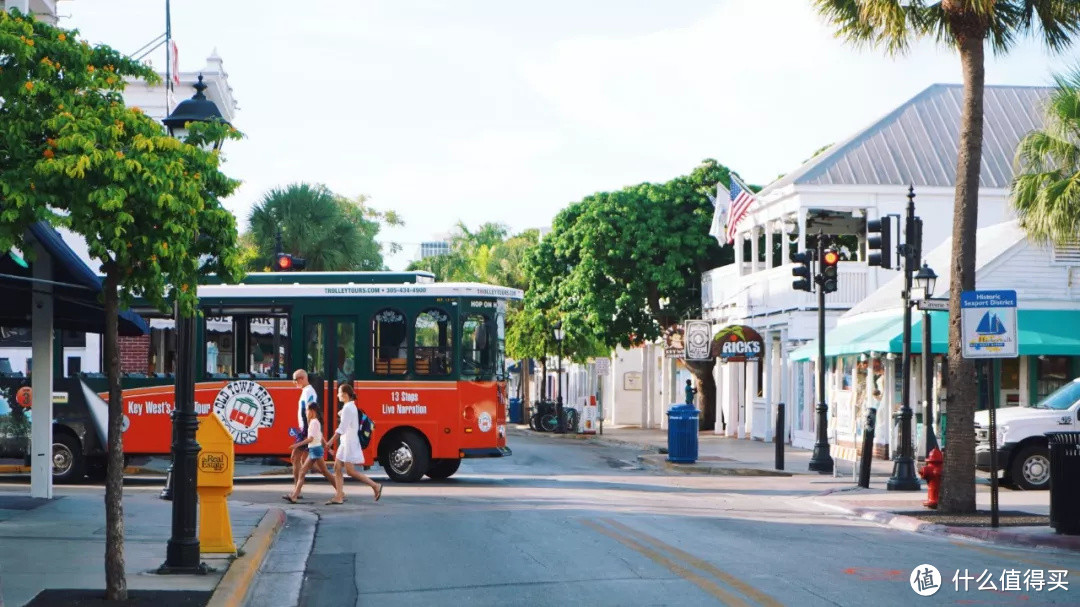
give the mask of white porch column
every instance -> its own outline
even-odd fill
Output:
[[[804,207],[800,207],[797,212],[798,234],[798,252],[802,252],[805,251],[807,244],[807,222],[808,210]]]
[[[35,282],[33,286],[32,305],[32,351],[33,363],[31,385],[32,393],[31,416],[31,496],[35,498],[53,498],[52,476],[53,410],[52,396],[53,386],[53,286],[47,282]],[[35,258],[33,266],[33,276],[35,280],[52,281],[52,259],[42,245],[35,240],[34,244]]]
[[[716,412],[716,418],[714,428],[714,434],[719,435],[724,434],[727,417],[727,402],[726,393],[728,389],[728,385],[724,371],[725,365],[717,361],[714,366],[712,372],[716,388],[715,402]]]
[[[731,244],[734,248],[734,257],[736,268],[736,276],[742,276],[746,274],[744,267],[744,242],[745,232],[737,232],[734,237],[734,242]]]
[[[658,406],[659,424],[661,429],[667,429],[667,417],[664,413],[668,402],[671,401],[670,382],[670,376],[673,359],[668,359],[665,352],[661,361],[661,381],[658,382]]]
[[[768,222],[765,227],[766,242],[765,245],[765,259],[764,268],[768,269],[775,268],[773,252],[775,245],[776,227],[774,222]]]
[[[765,350],[759,364],[764,365],[763,380],[763,393],[765,401],[765,410],[768,417],[764,424],[765,428],[764,435],[765,441],[771,441],[774,432],[773,423],[775,419],[775,394],[773,381],[776,375],[774,355],[777,349],[773,341],[773,332],[768,332],[764,335],[765,345]],[[767,242],[771,242],[771,232],[767,232]]]
[[[752,435],[752,423],[754,399],[756,398],[756,376],[757,370],[756,365],[761,363],[743,363],[745,380],[744,391],[744,398],[740,413],[741,418],[740,429],[740,437],[749,439]]]
[[[759,246],[759,228],[755,226],[750,230],[751,244],[751,262],[750,269],[751,273],[755,273],[760,270],[759,259],[759,255],[760,251]]]
[[[648,378],[649,374],[649,364],[650,356],[649,351],[650,345],[646,343],[641,348],[642,362],[641,385],[641,428],[649,428],[649,396],[650,390]]]
[[[745,394],[743,387],[742,376],[743,363],[727,363],[725,367],[726,375],[728,411],[726,436],[739,438],[740,413],[740,406]]]

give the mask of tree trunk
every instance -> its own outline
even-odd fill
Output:
[[[541,401],[548,401],[547,392],[547,356],[540,358],[542,371],[541,375],[540,398]]]
[[[124,462],[122,435],[122,424],[123,418],[120,383],[120,368],[118,352],[118,281],[115,268],[109,268],[104,281],[104,305],[105,323],[104,345],[109,397],[108,401],[107,466],[105,494],[106,534],[105,570],[106,576],[106,599],[113,601],[126,601],[128,597],[125,569],[124,549],[123,490],[122,486]]]
[[[952,241],[949,318],[948,387],[946,406],[947,420],[945,439],[946,449],[940,505],[942,511],[955,513],[974,512],[976,508],[975,495],[975,447],[974,416],[977,388],[973,361],[963,358],[960,299],[962,291],[975,289],[975,261],[979,181],[983,133],[984,60],[984,35],[961,34],[959,48],[963,71],[964,93],[957,166]]]
[[[699,418],[699,431],[715,431],[716,419],[716,385],[713,372],[716,362],[713,358],[709,361],[683,361],[694,375],[697,381],[698,396],[701,400],[701,414]]]

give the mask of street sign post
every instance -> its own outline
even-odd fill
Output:
[[[961,293],[963,357],[975,359],[1014,358],[1018,355],[1017,298],[1015,290],[991,290],[987,291],[965,291]],[[991,475],[991,524],[995,529],[998,525],[997,441],[996,408],[988,398],[989,439]]]
[[[917,301],[917,308],[921,311],[949,311],[949,299],[921,299]]]
[[[964,358],[1014,358],[1018,356],[1017,313],[1017,299],[1016,292],[1012,290],[994,290],[992,291],[964,291],[961,295],[963,354]]]

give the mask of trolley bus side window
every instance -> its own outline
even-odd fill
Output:
[[[289,371],[290,332],[287,314],[279,310],[264,310],[246,308],[242,314],[228,314],[228,310],[218,311],[216,316],[208,310],[205,315],[204,333],[206,374],[207,378],[246,378],[265,379],[275,377],[285,377]]]
[[[377,312],[372,318],[371,336],[372,340],[372,372],[376,375],[404,375],[408,370],[408,358],[407,349],[408,326],[405,313],[391,308],[385,308]]]
[[[444,310],[437,308],[429,308],[418,315],[415,323],[414,346],[414,366],[416,375],[446,376],[453,372],[452,354],[453,350],[453,327],[450,317]]]

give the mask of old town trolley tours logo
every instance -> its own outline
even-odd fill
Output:
[[[275,411],[273,399],[265,388],[253,381],[243,380],[228,383],[220,391],[214,401],[213,410],[225,426],[236,444],[243,445],[251,444],[257,441],[259,429],[271,427],[274,421]]]

